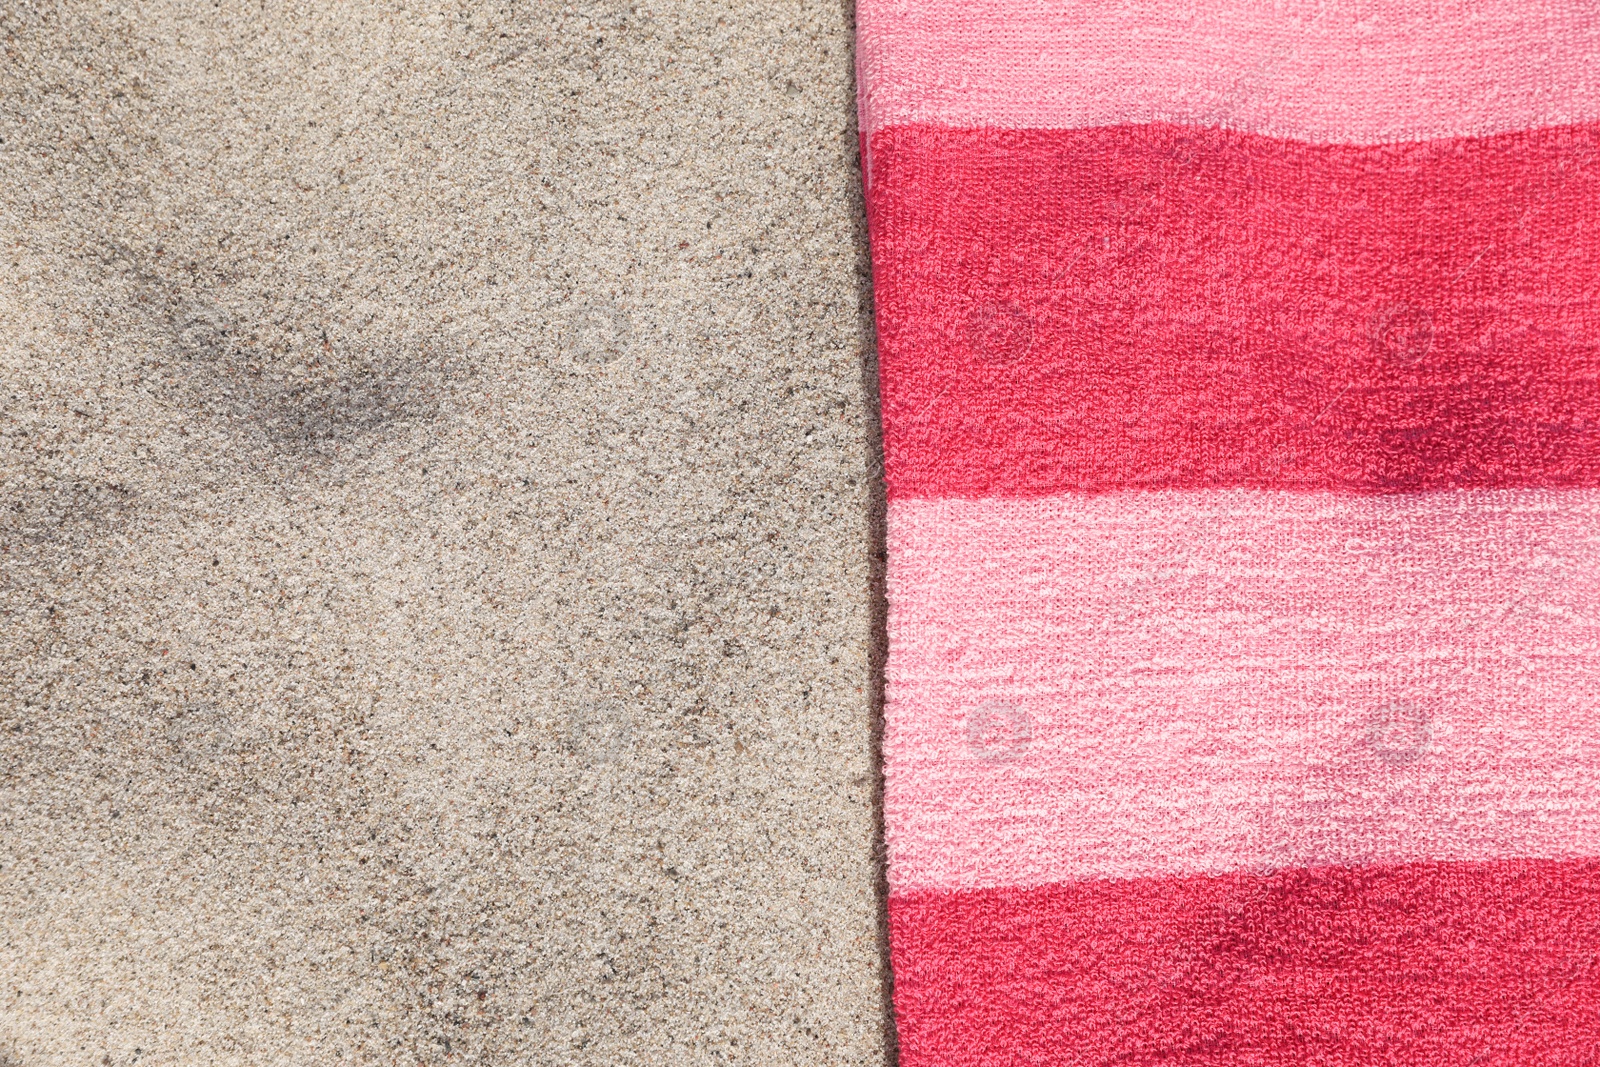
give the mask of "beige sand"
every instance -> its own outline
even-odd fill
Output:
[[[373,0],[104,3],[0,0],[0,480],[0,1064],[880,1064],[885,1042],[871,725],[875,484],[868,296],[854,142],[849,10],[834,4],[421,5]]]

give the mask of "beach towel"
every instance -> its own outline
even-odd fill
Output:
[[[902,1064],[955,1064],[1576,1065],[1600,1062],[1600,6],[1571,0],[1195,0],[1191,1],[861,0],[857,14],[860,134],[876,303],[887,497],[888,629],[883,757],[891,951]]]

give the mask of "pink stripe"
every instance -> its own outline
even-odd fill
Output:
[[[1240,490],[1132,492],[1023,499],[892,500],[889,515],[890,604],[885,806],[892,889],[1028,886],[1082,878],[1219,872],[1283,866],[1600,855],[1600,491],[1522,489],[1363,497]]]
[[[1592,859],[1289,870],[1211,878],[1167,878],[890,897],[888,904],[902,1067],[1158,1067],[1381,1067],[1595,1067],[1600,1040],[1600,862]]]
[[[1473,135],[1600,120],[1600,10],[1589,0],[1298,0],[1263,5],[1250,0],[1200,0],[1196,3],[1033,0],[863,0],[857,10],[861,128],[866,135],[897,124],[1070,128],[1156,121],[1225,126],[1286,138],[1361,143]]]
[[[867,201],[873,241],[886,477],[890,497],[1044,496],[1071,490],[1237,487],[1379,493],[1471,487],[1597,487],[1600,473],[1600,124],[1401,146],[1313,146],[1234,132],[1205,134],[1154,124],[1083,130],[973,131],[901,126],[877,136],[876,183]]]

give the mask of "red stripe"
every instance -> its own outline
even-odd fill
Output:
[[[900,896],[889,905],[902,1063],[909,1067],[992,1064],[1180,1064],[1321,1065],[1414,1064],[1537,1067],[1600,1064],[1600,861],[1518,861],[1285,871],[1273,874],[1078,883],[1027,890],[1006,889]]]
[[[897,497],[1027,495],[1137,487],[1318,488],[1367,493],[1466,487],[1600,486],[1600,125],[1538,130],[1484,138],[1387,145],[1309,145],[1242,133],[1150,125],[1070,130],[958,130],[899,126],[874,136],[871,210],[890,494]]]

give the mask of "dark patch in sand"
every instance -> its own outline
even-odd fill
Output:
[[[45,471],[32,471],[5,482],[5,499],[0,505],[0,544],[9,548],[62,544],[78,545],[86,541],[133,506],[134,494],[125,486],[58,478]]]

